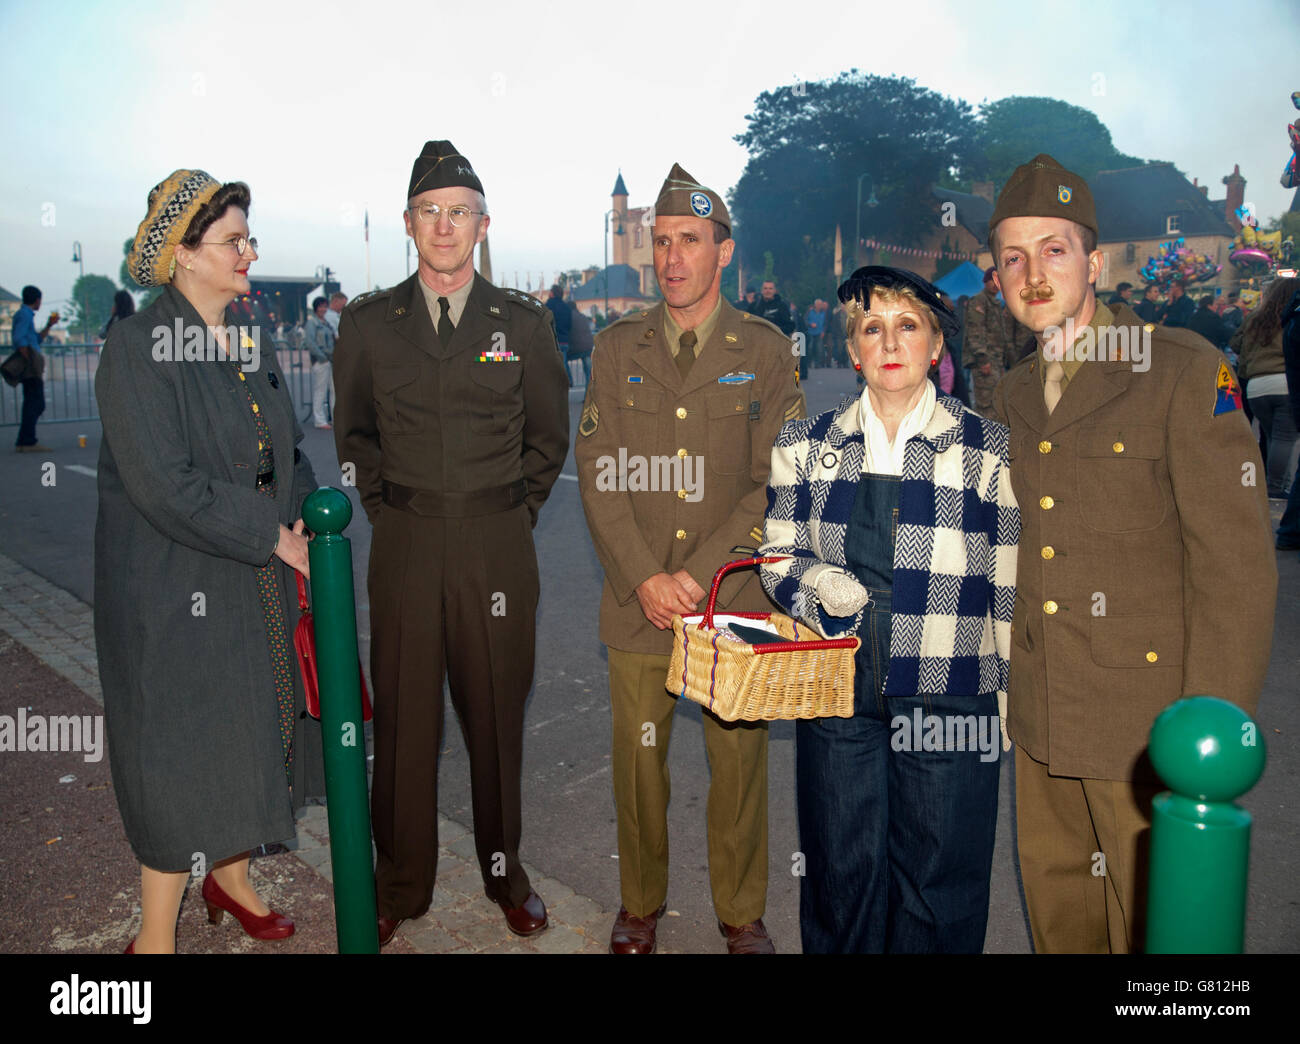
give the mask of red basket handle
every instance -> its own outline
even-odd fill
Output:
[[[306,593],[303,574],[295,569],[293,571],[296,578],[299,607],[300,613],[309,610],[309,604]]]
[[[736,560],[725,564],[717,570],[714,576],[704,618],[700,626],[714,629],[714,610],[720,584],[722,577],[727,573],[738,568],[779,562],[792,557],[787,555],[777,555],[748,558]]]

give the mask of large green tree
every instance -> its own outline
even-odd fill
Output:
[[[730,198],[746,272],[758,270],[765,251],[773,252],[778,283],[798,285],[801,306],[812,296],[828,297],[830,290],[835,225],[842,227],[845,270],[853,265],[859,179],[862,191],[861,236],[906,245],[921,243],[934,229],[940,217],[928,189],[932,184],[969,175],[976,160],[974,114],[970,105],[916,85],[913,79],[868,75],[853,69],[831,80],[780,88],[759,95],[745,132],[735,137],[750,152],[746,167]]]
[[[87,274],[78,278],[72,290],[69,329],[70,334],[79,341],[88,342],[98,335],[110,316],[114,297],[119,287],[108,277],[95,274]]]
[[[1110,132],[1093,112],[1057,99],[1042,97],[1012,96],[980,106],[976,137],[978,156],[971,173],[979,180],[993,180],[999,189],[1014,169],[1040,153],[1046,153],[1085,179],[1091,179],[1098,171],[1143,165],[1141,158],[1122,153],[1113,144]]]

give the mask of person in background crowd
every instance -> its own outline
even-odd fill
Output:
[[[38,331],[35,325],[35,313],[41,308],[42,294],[39,288],[28,284],[21,291],[22,304],[13,317],[11,343],[24,357],[27,367],[21,381],[23,392],[20,424],[15,445],[16,452],[50,452],[49,447],[38,442],[36,436],[36,422],[45,409],[44,380],[45,358],[40,346],[59,317],[57,312],[51,312],[43,328]]]
[[[785,424],[773,448],[762,556],[787,556],[760,567],[763,588],[781,608],[825,637],[861,637],[855,660],[853,717],[801,720],[796,724],[799,843],[806,860],[799,896],[803,953],[981,953],[986,929],[1002,741],[1020,518],[1009,480],[1008,429],[938,395],[928,377],[957,321],[930,283],[906,270],[869,265],[854,272],[837,293],[849,308],[848,351],[865,380],[864,393],[817,417]],[[980,742],[940,751],[915,742],[898,746],[897,715],[919,723],[923,714],[979,722]]]
[[[1230,337],[1236,333],[1244,321],[1244,313],[1239,303],[1239,291],[1233,290],[1226,295],[1225,305],[1220,313],[1220,317],[1228,331]]]
[[[348,296],[340,291],[336,291],[330,296],[329,309],[325,316],[325,320],[331,325],[337,338],[342,312],[348,301]]]
[[[1008,728],[1016,747],[1016,811],[1021,874],[1035,952],[1135,952],[1145,937],[1146,880],[1142,838],[1150,826],[1151,800],[1161,788],[1147,757],[1147,738],[1157,714],[1187,694],[1211,693],[1253,713],[1268,668],[1277,580],[1264,488],[1242,483],[1243,463],[1260,460],[1224,355],[1184,330],[1142,326],[1136,314],[1121,304],[1116,312],[1096,300],[1094,286],[1104,262],[1093,196],[1085,180],[1042,153],[1012,172],[993,209],[989,235],[1001,290],[1013,312],[1034,334],[1040,350],[1009,374],[995,392],[995,414],[1011,430],[1013,491],[1023,513],[1011,645]],[[1148,336],[1147,369],[1138,370],[1132,358],[1075,357],[1062,339],[1071,319],[1076,337],[1094,345],[1113,344],[1120,327],[1131,344]]]
[[[1293,419],[1300,418],[1300,289],[1292,297],[1284,325],[1283,350],[1288,391]],[[1300,550],[1300,482],[1293,476],[1288,502],[1276,534],[1276,548],[1283,551]]]
[[[1186,293],[1181,280],[1175,280],[1170,283],[1167,303],[1161,311],[1159,322],[1166,327],[1184,328],[1188,326],[1195,311],[1195,307],[1191,299]]]
[[[560,357],[565,361],[570,387],[573,387],[573,380],[567,366],[569,355],[571,324],[571,311],[564,300],[562,287],[556,283],[550,289],[548,300],[545,303],[553,318],[555,336]]]
[[[756,289],[752,286],[748,286],[743,296],[744,305],[740,310],[746,311],[753,315],[758,304],[758,297]]]
[[[1003,304],[997,300],[998,289],[994,281],[994,270],[991,266],[985,273],[983,289],[968,302],[963,320],[963,364],[971,371],[972,389],[972,408],[983,417],[992,417],[992,391],[1006,370],[1017,361],[1019,345],[1015,341],[1016,325]]]
[[[99,500],[95,534],[95,633],[114,790],[128,841],[141,866],[141,925],[127,952],[174,953],[178,912],[188,882],[206,866],[200,894],[213,924],[229,912],[254,940],[280,940],[295,933],[294,922],[263,903],[248,877],[251,848],[295,838],[294,810],[325,794],[320,724],[309,717],[290,642],[298,614],[292,575],[310,571],[301,506],[316,486],[282,370],[264,343],[255,369],[242,369],[241,350],[268,340],[257,326],[239,326],[230,304],[249,292],[248,271],[259,255],[247,223],[251,193],[244,182],[220,183],[201,170],[177,170],[153,189],[126,263],[135,283],[163,290],[143,312],[114,324],[96,370],[95,391],[103,427],[97,474]],[[157,329],[198,331],[229,353],[225,360],[177,362],[156,359]],[[191,612],[196,591],[206,594],[204,613]]]
[[[963,334],[961,326],[961,317],[964,313],[964,298],[962,307],[957,306],[946,293],[940,292],[940,301],[957,319],[951,325],[950,336],[946,337],[938,366],[932,369],[930,375],[939,390],[960,400],[964,406],[970,407],[969,390],[965,369],[960,363],[963,351]]]
[[[1238,375],[1266,442],[1266,469],[1268,496],[1275,498],[1286,497],[1294,474],[1295,448],[1297,444],[1297,419],[1292,411],[1283,348],[1284,319],[1300,281],[1294,278],[1278,278],[1270,285],[1259,305],[1245,321],[1230,343],[1238,354]]]
[[[1127,281],[1119,283],[1116,289],[1107,302],[1108,306],[1113,307],[1117,305],[1131,305],[1133,293],[1133,285]]]
[[[570,313],[570,342],[568,358],[580,361],[584,375],[584,385],[590,383],[591,375],[591,355],[594,343],[591,320],[581,312],[573,301],[568,301]]]
[[[1231,335],[1225,324],[1214,310],[1215,298],[1213,294],[1205,294],[1199,300],[1199,306],[1187,324],[1187,328],[1203,337],[1218,349],[1223,350],[1227,348]]]
[[[331,365],[336,339],[335,329],[326,319],[329,304],[325,297],[319,296],[313,300],[313,315],[308,318],[304,334],[304,342],[311,359],[313,415],[316,429],[330,430],[332,426],[328,421],[335,407],[335,389]]]
[[[115,294],[109,318],[99,334],[101,340],[107,337],[109,331],[116,322],[135,314],[136,308],[133,296],[127,290],[118,290]]]
[[[1161,310],[1160,293],[1158,285],[1150,282],[1145,288],[1142,300],[1135,306],[1134,311],[1145,323],[1157,323],[1160,318]]]

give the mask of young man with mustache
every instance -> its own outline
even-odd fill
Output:
[[[994,393],[995,416],[1010,427],[1011,480],[1022,514],[1010,665],[1008,730],[1016,746],[1016,790],[1019,860],[1036,952],[1129,952],[1143,948],[1146,887],[1143,852],[1152,796],[1160,789],[1145,753],[1151,724],[1164,707],[1187,695],[1212,694],[1253,713],[1268,663],[1277,579],[1260,456],[1241,408],[1240,394],[1222,355],[1195,333],[1147,325],[1125,304],[1113,311],[1094,296],[1102,261],[1094,203],[1086,182],[1045,154],[1012,173],[990,220],[990,244],[1001,290],[1013,316],[1033,332],[1039,348],[1008,374]],[[1125,338],[1145,348],[1143,368],[1127,353],[1080,351],[1085,344],[1112,348]]]

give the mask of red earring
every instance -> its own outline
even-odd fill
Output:
[[[855,362],[854,364],[854,368],[855,370],[860,372],[862,368],[860,363]]]
[[[931,360],[930,367],[937,367],[939,360],[936,358]]]

